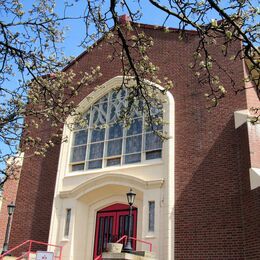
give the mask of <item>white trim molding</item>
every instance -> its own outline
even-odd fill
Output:
[[[136,187],[141,190],[148,189],[161,188],[164,182],[164,180],[162,179],[147,181],[131,176],[115,173],[106,173],[99,176],[93,178],[69,191],[60,191],[59,196],[62,198],[64,198],[79,197],[88,192],[92,190],[94,190],[100,187],[110,184],[127,186]]]
[[[240,127],[242,125],[248,121],[249,113],[248,109],[244,109],[246,110],[239,110],[234,112],[235,128],[236,129]]]
[[[260,187],[260,168],[250,168],[249,173],[250,171],[250,184],[251,190],[255,189],[259,187]]]

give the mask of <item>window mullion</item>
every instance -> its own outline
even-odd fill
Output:
[[[124,126],[123,128],[123,136],[122,145],[121,160],[121,166],[123,165],[124,157],[126,149],[125,145],[126,147],[126,136],[127,130]]]
[[[145,131],[144,127],[145,129],[144,123],[145,119],[144,114],[145,114],[143,111],[142,120],[142,139],[141,154],[141,161],[142,163],[145,159]]]
[[[105,156],[107,152],[107,144],[109,127],[109,121],[111,108],[110,99],[111,93],[108,94],[107,103],[107,109],[106,120],[106,124],[108,127],[105,128],[104,141],[103,155],[102,162],[102,168],[106,167],[105,165],[106,161]]]
[[[126,144],[127,128],[123,126],[123,136],[122,145],[121,160],[121,167],[124,163],[124,159],[126,150]],[[123,101],[126,102],[126,99]],[[127,96],[127,93],[126,94]]]
[[[90,108],[90,113],[88,125],[87,129],[88,133],[87,142],[86,148],[85,163],[85,170],[87,170],[87,164],[89,155],[90,147],[89,149],[90,145],[91,136],[92,134],[91,129],[90,125],[91,127],[92,117],[93,117],[92,113],[93,109],[92,111],[92,104]]]

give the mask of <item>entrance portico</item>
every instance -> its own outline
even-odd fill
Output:
[[[120,236],[121,231],[119,226],[120,216],[124,216],[128,215],[128,208],[125,194],[130,188],[126,186],[108,184],[83,195],[78,200],[82,208],[84,208],[84,213],[80,215],[74,216],[78,219],[81,219],[81,222],[75,221],[75,227],[77,226],[75,236],[77,238],[81,236],[83,227],[87,230],[85,238],[81,239],[86,242],[81,244],[81,246],[77,245],[78,238],[75,240],[74,247],[80,252],[84,251],[83,248],[86,248],[86,257],[81,259],[92,259],[93,257],[98,255],[105,249],[107,241],[103,241],[106,239],[115,239],[112,237],[106,237],[105,239],[103,232],[107,232],[109,227],[105,227],[105,221],[108,221],[109,217],[113,217],[113,229],[110,233],[115,236]],[[135,205],[136,208],[143,208],[143,192],[139,190],[136,190],[137,195]],[[142,223],[142,212],[135,216],[135,223]],[[135,236],[141,236],[142,224],[138,224],[138,229],[135,230]],[[85,217],[82,218],[83,214]]]
[[[60,244],[64,246],[63,259],[91,259],[99,253],[98,248],[98,227],[103,225],[104,231],[104,223],[100,223],[100,217],[105,216],[105,212],[114,209],[113,213],[116,219],[114,224],[120,230],[120,221],[126,223],[124,217],[119,216],[127,216],[128,212],[128,208],[126,194],[129,190],[129,187],[133,187],[136,197],[134,205],[135,209],[135,227],[133,236],[149,241],[156,245],[160,244],[160,219],[163,211],[160,206],[163,195],[163,179],[151,182],[141,180],[131,176],[127,176],[116,173],[106,173],[90,180],[85,183],[69,191],[61,191],[55,200],[55,206],[50,233],[50,241]],[[148,231],[148,202],[152,199],[155,203],[155,223],[156,227],[153,233]],[[71,219],[70,219],[68,236],[63,235],[66,224],[66,209],[71,209]],[[136,250],[147,250],[146,245],[136,243]],[[123,231],[116,230],[114,234],[120,236]],[[155,250],[159,253],[159,245]]]

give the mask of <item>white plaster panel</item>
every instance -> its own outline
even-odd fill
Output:
[[[241,110],[237,111],[234,112],[235,128],[237,129],[238,128],[242,125],[248,121],[249,116],[249,112],[246,108],[245,110]]]

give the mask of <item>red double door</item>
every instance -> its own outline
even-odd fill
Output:
[[[94,259],[107,249],[107,243],[111,242],[115,242],[119,239],[124,235],[128,235],[129,206],[122,204],[115,204],[105,208],[97,212],[96,225],[95,237],[94,252]],[[132,227],[131,236],[136,238],[137,222],[137,208],[133,207]],[[135,241],[132,241],[132,246],[135,250]]]

